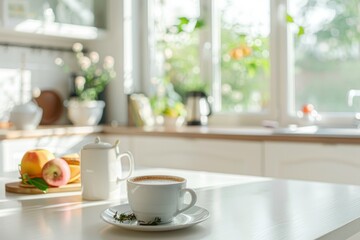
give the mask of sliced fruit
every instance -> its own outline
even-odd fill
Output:
[[[65,160],[68,164],[69,165],[71,174],[70,179],[68,183],[80,182],[80,171],[81,173],[80,166],[80,155],[77,153],[71,153],[69,154],[63,155],[61,158]]]
[[[70,179],[68,182],[69,183],[80,182],[80,175],[81,177],[80,172],[81,172],[80,167],[79,165],[69,165],[71,174]]]

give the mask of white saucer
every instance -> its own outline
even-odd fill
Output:
[[[167,231],[180,229],[189,227],[204,221],[209,218],[210,214],[207,210],[198,206],[195,206],[180,214],[176,216],[172,222],[166,224],[154,225],[139,225],[136,220],[122,222],[118,221],[113,218],[116,212],[119,214],[124,213],[131,213],[131,210],[129,204],[123,204],[125,205],[120,205],[109,208],[102,212],[101,217],[104,221],[110,224],[127,229],[139,231]]]

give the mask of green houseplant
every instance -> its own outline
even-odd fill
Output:
[[[74,89],[69,100],[68,100],[66,105],[68,109],[68,116],[71,122],[76,125],[97,125],[101,119],[105,105],[104,101],[99,99],[105,88],[116,75],[114,68],[114,58],[110,56],[105,56],[101,63],[99,54],[93,50],[87,56],[84,52],[82,43],[74,43],[72,49],[76,58],[79,70],[74,75]],[[66,72],[70,72],[70,68],[65,64],[62,58],[56,58],[55,63],[59,66],[63,67]]]
[[[156,116],[161,116],[163,120],[163,124],[166,126],[178,126],[182,125],[186,111],[183,103],[182,103],[180,95],[175,91],[173,86],[170,82],[163,82],[157,86],[157,93],[152,97],[151,97],[150,101],[153,111]]]

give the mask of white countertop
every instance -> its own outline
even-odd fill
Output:
[[[136,171],[135,175],[152,174],[169,174],[182,176],[188,179],[188,187],[195,188],[198,195],[198,201],[197,205],[207,209],[211,215],[209,219],[202,223],[187,229],[165,232],[138,232],[123,229],[109,224],[100,219],[100,214],[108,207],[126,203],[125,183],[122,183],[122,195],[117,199],[106,201],[83,201],[80,192],[32,195],[24,195],[5,192],[4,183],[15,180],[8,178],[0,178],[0,233],[1,239],[11,240],[16,239],[88,239],[229,239],[345,239],[359,231],[360,221],[360,186],[354,186],[295,181],[278,180],[256,177],[167,169],[146,169]]]

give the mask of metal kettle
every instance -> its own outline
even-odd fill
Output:
[[[206,125],[208,121],[208,116],[210,116],[212,112],[210,104],[207,96],[204,92],[200,91],[191,91],[187,93],[186,98],[186,110],[187,114],[186,119],[187,125]]]

